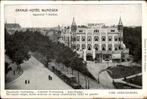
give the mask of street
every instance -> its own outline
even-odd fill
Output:
[[[13,81],[9,83],[6,84],[6,89],[16,89],[29,90],[27,89],[32,90],[53,90],[57,89],[58,90],[62,90],[66,89],[68,90],[72,89],[71,87],[64,82],[52,72],[48,69],[44,67],[44,65],[37,60],[32,56],[31,57],[28,61],[27,61],[21,65],[23,70],[23,74],[19,77]],[[52,78],[52,80],[47,79],[49,74]],[[25,84],[25,80],[29,80],[29,84]]]
[[[106,68],[107,68],[107,63],[96,63],[91,61],[87,61],[87,67],[90,73],[97,79],[98,79],[98,73],[102,70]],[[105,72],[101,72],[99,75],[99,81],[101,85],[103,85],[104,88],[113,89],[114,87],[112,83],[113,79],[111,78],[107,72],[108,71],[103,71]]]

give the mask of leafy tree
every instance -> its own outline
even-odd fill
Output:
[[[7,30],[5,30],[6,37],[6,41],[5,46],[6,53],[11,59],[11,60],[17,64],[17,66],[20,66],[21,62],[22,64],[24,60],[28,60],[30,57],[29,53],[28,55],[29,50],[27,45],[25,43],[25,39],[26,39],[22,34],[21,36],[21,32],[16,32],[15,35],[9,35],[7,32]]]
[[[135,63],[136,62],[141,62],[142,58],[141,55],[142,57],[142,41],[141,37],[142,39],[142,34],[141,27],[134,27],[136,28],[130,27],[124,27],[124,42],[127,48],[129,48],[131,56],[132,54],[134,58]]]
[[[48,67],[48,62],[52,61],[50,60],[54,60],[58,63],[61,63],[65,65],[66,67],[70,67],[73,69],[75,69],[80,72],[87,75],[91,75],[90,74],[87,69],[85,64],[83,63],[83,59],[78,57],[78,54],[72,50],[72,49],[57,41],[58,42],[55,42],[51,40],[45,35],[45,36],[40,33],[41,32],[27,30],[25,31],[21,31],[17,32],[13,35],[9,36],[9,34],[6,39],[6,52],[11,59],[18,64],[24,63],[23,62],[24,60],[28,60],[30,56],[29,56],[28,52],[30,51],[32,52],[36,52],[40,54],[44,57],[43,59],[46,67]]]

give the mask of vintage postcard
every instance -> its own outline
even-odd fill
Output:
[[[31,1],[2,1],[1,4],[1,40],[0,44],[1,58],[0,63],[1,69],[1,98],[35,98],[33,97],[41,98],[109,98],[143,98],[147,97],[145,93],[147,93],[146,78],[147,74],[146,69],[146,64],[147,36],[146,32],[147,20],[147,9],[146,2],[142,1],[135,1],[131,2],[127,1],[108,1],[94,2],[86,1],[88,2],[81,1],[77,2],[67,1],[37,1],[39,2]]]

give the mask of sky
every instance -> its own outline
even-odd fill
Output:
[[[66,4],[62,4],[54,5],[56,4],[52,5],[6,5],[5,8],[4,16],[5,18],[5,22],[10,23],[18,23],[23,27],[53,27],[58,25],[63,26],[67,25],[71,25],[73,17],[74,17],[77,25],[84,25],[90,23],[103,23],[107,25],[117,25],[120,17],[120,15],[124,26],[141,26],[142,22],[142,12],[141,8],[142,8],[140,4],[127,4],[129,5],[123,4],[113,4],[109,5],[99,4],[77,4],[72,5]],[[15,11],[19,9],[28,9],[26,10],[34,9],[38,9],[41,11],[39,12],[33,12],[29,11],[25,12],[21,11]],[[55,12],[46,11],[48,12],[42,12],[41,9],[56,9],[59,11]],[[35,16],[32,14],[44,14],[44,16],[38,15],[40,16]],[[56,16],[52,16],[48,14],[52,14],[53,12],[55,15]]]

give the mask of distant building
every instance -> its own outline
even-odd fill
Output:
[[[60,32],[60,26],[59,25],[56,27],[49,28],[47,27],[22,27],[17,23],[5,23],[5,28],[11,36],[13,34],[17,31],[21,31],[24,32],[28,30],[28,31],[37,32],[38,32],[45,36],[46,36],[50,37],[48,38],[55,42],[57,42],[59,38],[61,33]]]
[[[62,27],[61,31],[61,35],[60,42],[65,44],[65,45],[70,47],[78,53],[85,61],[88,60],[96,60],[100,62],[113,61],[126,61],[126,59],[128,58],[129,52],[129,48],[128,50],[123,42],[123,26],[121,18],[120,17],[119,22],[117,26],[116,25],[112,26],[105,26],[105,24],[101,23],[91,23],[87,25],[77,26],[74,18],[71,26],[63,27]]]
[[[10,34],[14,34],[16,30],[17,31],[20,31],[21,30],[21,26],[19,24],[15,23],[5,23],[5,28],[8,32]]]

